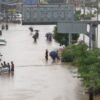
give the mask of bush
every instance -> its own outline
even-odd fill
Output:
[[[86,56],[88,57],[84,58],[83,63],[85,65],[91,65],[97,62],[98,60],[96,57],[92,56]]]
[[[86,44],[79,44],[77,45],[70,45],[65,48],[62,53],[62,61],[71,62],[75,61],[75,59],[77,59],[81,57],[82,55],[85,56],[86,55],[85,52],[87,49],[87,48]]]
[[[57,32],[57,27],[55,27],[54,30],[53,38],[54,38],[56,42],[57,42],[61,45],[63,45],[68,46],[69,42],[69,34],[68,33],[64,34],[60,33]],[[75,41],[73,42],[77,42],[77,40],[79,36],[79,34],[77,33],[73,34],[72,35],[72,39]]]
[[[100,92],[100,50],[96,49],[94,49],[88,50],[88,48],[86,44],[82,43],[81,43],[77,45],[70,45],[65,48],[62,53],[62,61],[72,62],[74,64],[79,66],[78,69],[78,71],[80,75],[79,77],[82,78],[83,84],[86,85],[84,86],[88,88],[92,86],[95,94],[99,94]]]
[[[74,58],[74,56],[71,51],[67,50],[68,51],[64,51],[62,54],[62,62],[72,62]]]

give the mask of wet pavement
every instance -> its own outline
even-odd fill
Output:
[[[50,25],[44,26],[32,26],[35,29],[39,29],[39,38],[37,41],[37,43],[34,43],[34,39],[33,41],[32,36],[28,28],[31,26],[26,26],[18,25],[11,24],[8,31],[4,30],[3,32],[3,36],[1,36],[7,40],[7,44],[4,46],[0,46],[0,51],[3,55],[2,59],[6,61],[7,62],[14,61],[15,67],[15,72],[13,73],[1,73],[0,76],[0,100],[83,100],[83,97],[84,95],[81,89],[81,85],[80,81],[76,78],[74,76],[76,75],[71,72],[78,69],[70,65],[62,64],[61,65],[60,61],[53,63],[50,57],[48,62],[45,61],[45,49],[48,49],[49,51],[54,50],[61,47],[53,40],[51,43],[46,41],[46,37],[45,36],[46,32],[52,32],[54,27],[55,26],[48,26]]]

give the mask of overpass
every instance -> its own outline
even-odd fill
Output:
[[[93,35],[97,35],[96,34],[95,31],[97,26],[98,26],[99,23],[100,25],[100,21],[76,21],[74,16],[75,12],[75,8],[74,6],[70,4],[71,5],[64,3],[66,4],[59,2],[61,3],[49,4],[35,4],[31,5],[27,4],[23,4],[23,12],[22,10],[23,17],[22,24],[25,25],[38,25],[42,24],[42,25],[46,24],[44,25],[51,24],[55,24],[57,25],[57,29],[58,33],[65,33],[63,34],[67,33],[71,34],[72,33],[83,33],[89,36],[89,47],[91,48],[93,43],[96,46],[97,43],[96,43],[97,37],[95,36],[96,38],[94,41],[93,39]],[[88,33],[87,31],[87,25],[91,26],[90,27],[90,29]]]

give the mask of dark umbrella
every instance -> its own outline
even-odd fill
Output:
[[[48,35],[52,36],[52,33],[48,32],[47,34],[46,32],[46,38]]]
[[[32,33],[33,32],[33,28],[31,27],[29,27],[29,29]]]

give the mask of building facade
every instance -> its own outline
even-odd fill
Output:
[[[92,3],[100,3],[100,0],[66,0],[66,2],[70,4],[74,4],[76,6],[81,6],[84,2],[85,4]]]
[[[67,0],[65,1],[69,4],[72,4],[76,6],[80,6],[80,0]]]

